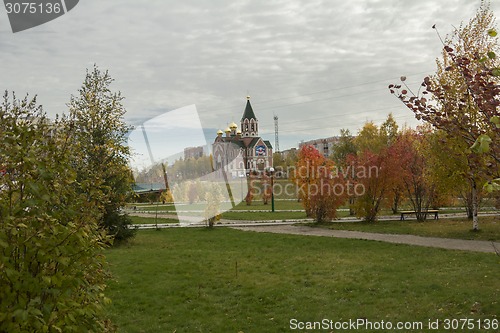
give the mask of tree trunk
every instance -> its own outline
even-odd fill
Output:
[[[354,216],[356,213],[353,207],[353,206],[355,202],[355,198],[351,197],[349,199],[349,214],[350,216]]]
[[[393,213],[395,214],[399,213],[398,212],[400,197],[401,196],[399,190],[395,191],[394,190],[395,194],[393,200],[392,206],[391,208]]]
[[[426,215],[424,211],[423,210],[422,204],[426,195],[424,185],[420,184],[416,184],[414,188],[415,188],[415,195],[414,193],[415,198],[414,211],[415,209],[417,221],[422,222],[426,221]]]
[[[478,231],[479,230],[478,217],[478,209],[477,190],[477,186],[475,180],[472,180],[472,193],[473,217],[473,229],[474,231]]]
[[[473,219],[473,207],[472,190],[472,186],[471,184],[470,188],[463,192],[461,190],[460,195],[464,201],[465,209],[467,214],[467,218],[471,220]]]

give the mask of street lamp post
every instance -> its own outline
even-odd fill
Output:
[[[271,194],[272,208],[272,212],[275,212],[274,197],[274,171],[275,171],[273,167],[270,167],[269,171],[271,175]]]

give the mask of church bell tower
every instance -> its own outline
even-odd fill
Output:
[[[240,135],[244,138],[245,137],[258,137],[258,121],[255,115],[251,105],[250,102],[250,96],[247,96],[247,101],[243,116],[241,120],[241,128],[242,134]]]

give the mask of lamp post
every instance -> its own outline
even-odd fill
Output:
[[[271,194],[272,208],[272,212],[275,212],[274,197],[274,172],[275,170],[272,166],[271,168],[270,166],[269,171],[271,175]]]

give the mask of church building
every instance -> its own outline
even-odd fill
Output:
[[[258,121],[250,103],[250,98],[248,95],[246,105],[240,124],[240,128],[233,122],[223,131],[219,130],[213,144],[213,159],[216,171],[227,165],[229,173],[234,177],[241,177],[252,171],[268,169],[273,166],[273,149],[270,142],[259,137],[258,130]]]

